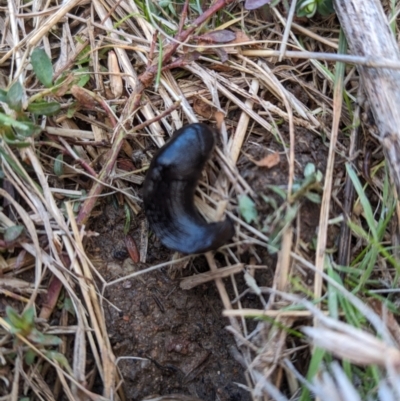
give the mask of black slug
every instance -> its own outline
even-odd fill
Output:
[[[194,204],[194,198],[195,190],[203,169],[213,150],[215,141],[213,131],[205,124],[197,123],[188,125],[176,131],[170,141],[162,147],[152,160],[143,185],[144,189],[143,196],[145,214],[152,230],[164,245],[170,249],[187,254],[200,253],[217,249],[232,238],[234,234],[233,222],[228,218],[221,222],[207,223],[200,214]]]

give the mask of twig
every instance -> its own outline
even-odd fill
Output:
[[[145,122],[134,127],[129,133],[130,134],[131,134],[140,130],[152,124],[153,123],[158,121],[165,117],[171,113],[179,107],[181,103],[181,101],[177,101],[170,107],[162,113],[158,115],[154,118],[150,120],[145,121]]]
[[[97,177],[96,173],[90,165],[84,160],[77,155],[76,154],[67,142],[62,137],[58,137],[59,141],[63,144],[65,148],[68,152],[74,159],[76,161],[93,177]]]
[[[182,14],[180,20],[178,31],[179,35],[182,32],[185,20],[186,20],[188,8],[189,2],[189,0],[185,0],[184,6],[183,7]]]

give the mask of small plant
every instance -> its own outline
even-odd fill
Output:
[[[21,238],[23,238],[24,230],[24,226],[20,225],[15,225],[9,227],[5,229],[4,228],[0,228],[0,233],[4,234],[3,235],[3,239],[0,239],[0,252],[1,252],[7,249],[12,248],[18,243]]]
[[[39,133],[41,129],[38,123],[39,116],[47,116],[56,114],[60,109],[60,105],[58,102],[46,101],[36,95],[35,98],[27,99],[25,91],[20,81],[15,81],[7,91],[0,89],[0,136],[8,145],[20,148],[29,146],[27,139]],[[51,61],[43,49],[36,49],[32,52],[31,63],[36,76],[41,83],[47,88],[52,87],[53,75],[53,69]]]
[[[321,198],[317,191],[322,191],[322,183],[323,175],[321,171],[316,169],[314,164],[308,163],[304,169],[304,179],[300,181],[294,183],[292,197],[291,196],[292,201],[299,199],[304,196],[309,200],[317,204],[321,203]]]
[[[12,334],[17,334],[38,346],[43,347],[61,345],[61,338],[51,335],[46,335],[42,333],[35,327],[34,316],[34,307],[29,307],[20,315],[11,307],[7,305],[6,312],[7,317],[6,322],[10,324]],[[25,354],[25,359],[28,364],[32,364],[35,357],[34,350],[29,349]],[[14,345],[19,345],[19,341],[17,339]]]
[[[7,306],[6,310],[7,320],[11,327],[11,332],[14,334],[19,334],[26,338],[34,343],[46,346],[59,345],[61,342],[60,338],[52,335],[45,335],[35,328],[34,317],[34,308],[32,307],[27,308],[20,316],[11,306]]]
[[[268,186],[271,190],[282,198],[283,203],[279,206],[274,196],[266,195],[261,195],[263,199],[274,211],[268,215],[262,224],[261,231],[270,234],[271,253],[277,252],[280,239],[284,229],[290,225],[297,215],[300,201],[304,198],[318,204],[322,201],[319,193],[322,189],[322,183],[323,175],[321,171],[317,170],[313,164],[310,163],[305,166],[304,173],[304,178],[295,182],[293,186],[293,190],[289,202],[287,202],[287,191],[281,187],[274,185]],[[259,218],[257,208],[255,202],[247,195],[242,195],[239,199],[239,212],[248,225],[252,223],[256,226],[260,226]]]
[[[304,0],[298,2],[297,7],[297,16],[302,17],[312,18],[317,12],[324,16],[332,14],[334,11],[333,4],[332,0]]]
[[[62,341],[59,337],[52,335],[44,334],[35,327],[34,312],[34,307],[29,307],[20,315],[11,307],[7,305],[6,312],[7,316],[5,320],[10,325],[10,332],[15,335],[19,335],[15,338],[14,347],[18,347],[22,345],[19,338],[23,337],[31,343],[41,351],[43,355],[52,360],[57,362],[62,366],[70,373],[72,372],[68,362],[64,355],[56,351],[46,349],[49,347],[61,345]],[[36,351],[31,348],[25,349],[24,356],[25,362],[29,365],[33,364],[37,355]]]
[[[258,217],[256,206],[253,200],[247,195],[242,195],[239,199],[239,209],[240,213],[244,219],[247,223],[251,223],[257,221]]]

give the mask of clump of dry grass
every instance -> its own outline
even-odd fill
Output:
[[[372,387],[381,400],[398,399],[399,339],[396,306],[399,268],[396,245],[398,208],[383,162],[365,166],[365,184],[360,183],[357,155],[380,154],[361,140],[361,131],[374,130],[368,119],[360,123],[362,90],[355,68],[341,63],[366,63],[370,61],[343,55],[346,46],[335,18],[293,21],[294,11],[281,4],[262,13],[248,13],[230,1],[218,1],[199,14],[197,4],[170,6],[186,15],[190,24],[154,2],[94,2],[69,1],[61,5],[30,3],[23,6],[11,1],[1,7],[0,87],[8,91],[16,81],[23,90],[20,110],[14,110],[3,98],[1,114],[19,120],[29,105],[52,101],[60,104],[60,112],[52,117],[35,117],[34,122],[41,127],[41,133],[10,141],[4,123],[0,145],[3,177],[1,224],[3,232],[23,225],[25,232],[1,243],[2,298],[22,314],[8,310],[8,319],[0,318],[1,331],[2,397],[13,400],[26,396],[42,399],[125,399],[103,312],[102,290],[130,277],[146,274],[172,261],[106,283],[85,252],[85,238],[95,234],[86,230],[85,224],[94,213],[99,198],[117,193],[133,219],[142,209],[138,192],[147,164],[133,171],[129,162],[117,164],[117,158],[128,160],[137,149],[146,161],[149,138],[158,148],[165,143],[165,135],[188,123],[222,114],[226,117],[220,122],[221,144],[216,154],[223,168],[212,191],[202,185],[198,205],[209,219],[217,219],[226,211],[237,224],[237,243],[225,248],[226,266],[218,269],[212,254],[206,254],[211,272],[183,280],[183,289],[214,279],[218,288],[246,377],[247,387],[254,399],[309,399],[311,393],[323,400],[360,400]],[[288,172],[284,185],[274,189],[282,196],[281,205],[273,210],[265,228],[262,223],[267,217],[258,213],[250,201],[253,218],[245,216],[239,200],[259,196],[236,167],[251,134],[273,136]],[[323,182],[316,166],[303,177],[298,173],[306,167],[295,157],[301,129],[330,141],[326,149],[320,149],[327,161]],[[303,242],[300,227],[303,201],[308,196],[321,203],[315,244]],[[45,88],[33,72],[30,58],[35,47],[44,48],[55,72],[49,88]],[[251,310],[243,308],[234,275],[243,274],[249,291],[259,296],[260,308]],[[218,28],[233,31],[235,39],[217,44],[190,40]],[[260,287],[255,278],[255,270],[274,268],[272,288]],[[262,265],[256,245],[278,253],[276,266]],[[255,264],[242,263],[242,246],[250,247]],[[342,226],[339,247],[329,236],[329,228]],[[222,278],[229,276],[236,294],[232,300]],[[249,331],[246,318],[257,317],[260,321],[255,331]],[[147,241],[142,241],[139,260],[146,261]],[[97,376],[102,379],[101,395],[92,387]],[[334,160],[347,160],[347,170]],[[332,364],[332,354],[344,362]],[[63,293],[60,311],[54,311]],[[304,365],[301,373],[294,364]],[[149,230],[143,226],[143,239]]]

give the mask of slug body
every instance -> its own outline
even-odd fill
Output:
[[[213,132],[207,125],[198,123],[186,126],[176,131],[170,141],[162,147],[152,161],[143,185],[144,189],[143,197],[145,213],[152,230],[166,247],[187,254],[200,253],[216,249],[231,239],[234,234],[234,228],[231,219],[226,219],[221,222],[207,223],[197,210],[194,204],[194,194],[203,169],[213,150],[215,141]]]

